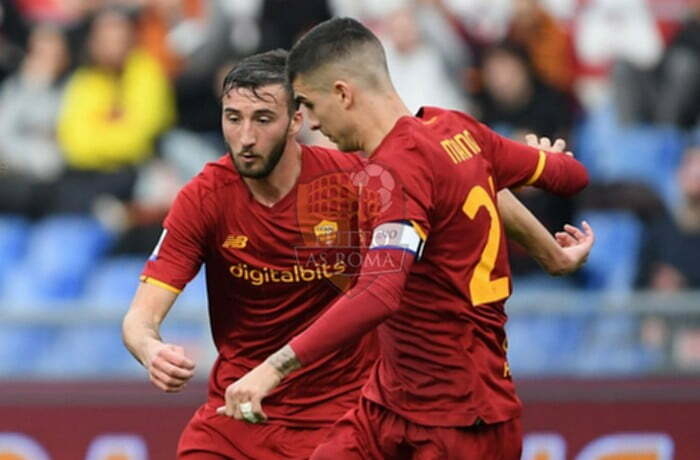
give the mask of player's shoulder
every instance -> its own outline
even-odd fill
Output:
[[[218,159],[207,163],[198,174],[193,177],[182,189],[182,194],[194,195],[201,199],[213,196],[220,191],[229,187],[241,180],[239,175],[236,171],[229,154],[225,154]]]
[[[415,118],[421,129],[417,130],[417,133],[435,133],[439,135],[445,132],[460,128],[481,129],[482,124],[477,119],[471,115],[461,111],[454,110],[435,107],[425,106],[418,111]]]
[[[435,154],[442,158],[442,147],[445,142],[450,142],[457,137],[464,136],[471,138],[481,138],[484,133],[485,126],[472,116],[464,112],[434,107],[422,107],[414,117],[404,117],[406,121],[402,130],[406,146],[412,145],[412,149],[430,161]]]
[[[343,152],[330,148],[319,146],[302,145],[302,151],[308,161],[307,163],[314,169],[318,170],[318,172],[345,172],[354,171],[362,167],[366,164],[366,160],[358,153],[349,153]]]

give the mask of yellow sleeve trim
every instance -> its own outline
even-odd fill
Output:
[[[535,183],[540,177],[543,171],[546,163],[546,154],[541,149],[539,152],[539,157],[537,165],[534,173],[531,177],[524,185],[531,185]]]
[[[180,289],[178,289],[166,283],[144,275],[139,278],[142,282],[163,288],[176,294],[179,294],[183,291]]]
[[[416,221],[411,220],[412,227],[414,228],[420,238],[424,241],[427,239],[427,235],[425,231],[420,227],[420,225],[415,222]]]

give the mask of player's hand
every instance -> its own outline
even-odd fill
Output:
[[[148,371],[151,382],[157,387],[166,392],[179,392],[185,387],[190,378],[194,375],[195,365],[194,361],[187,357],[183,348],[176,345],[153,341],[149,346],[147,352],[147,357],[144,364]]]
[[[557,242],[562,249],[562,256],[559,269],[555,275],[564,275],[572,273],[579,269],[586,261],[595,241],[595,235],[593,230],[587,222],[583,220],[582,225],[583,231],[575,226],[566,224],[564,227],[564,231],[555,233],[555,238]]]
[[[225,394],[225,405],[217,408],[217,413],[231,417],[251,423],[259,423],[267,420],[267,416],[262,409],[261,404],[262,400],[279,384],[283,377],[281,373],[271,365],[266,362],[263,362],[240,379],[227,387]]]
[[[530,133],[525,136],[525,138],[527,145],[542,150],[555,153],[562,153],[573,157],[573,153],[570,151],[565,151],[566,145],[566,140],[559,138],[555,140],[554,145],[548,137],[544,137],[538,138],[536,134]]]

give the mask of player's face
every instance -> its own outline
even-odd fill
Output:
[[[321,131],[323,135],[336,144],[339,150],[347,152],[360,150],[354,139],[353,132],[348,121],[348,113],[343,108],[342,102],[336,94],[319,89],[316,85],[312,85],[305,81],[304,77],[300,75],[295,80],[293,84],[296,99],[304,110],[310,129]]]
[[[236,168],[241,176],[256,179],[265,178],[273,171],[283,154],[288,140],[296,134],[300,120],[289,118],[287,95],[282,85],[269,85],[258,88],[255,92],[246,88],[234,88],[222,96],[222,131]]]

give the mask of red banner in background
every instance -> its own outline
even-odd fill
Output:
[[[173,460],[180,431],[205,395],[205,385],[194,385],[183,394],[164,395],[144,384],[118,384],[84,383],[76,384],[30,383],[32,384],[0,384],[0,460]],[[520,392],[525,402],[524,428],[526,433],[523,460],[696,460],[700,457],[700,431],[697,418],[700,413],[700,381],[635,381],[593,382],[545,380],[520,383]]]

